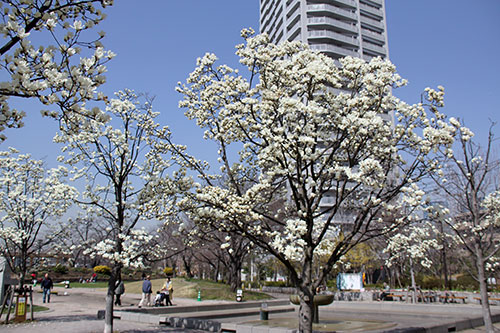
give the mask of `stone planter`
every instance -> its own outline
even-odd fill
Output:
[[[332,303],[334,299],[334,295],[314,295],[313,304],[313,322],[315,323],[319,323],[319,312],[318,307],[322,305],[328,305]],[[290,301],[291,303],[296,305],[300,305],[300,296],[298,295],[290,295]]]

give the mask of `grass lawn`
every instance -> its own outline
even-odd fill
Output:
[[[99,282],[91,283],[85,283],[71,282],[70,285],[71,288],[107,288],[108,286],[108,282],[106,281],[97,281]],[[64,284],[60,283],[56,283],[53,285],[60,287],[64,287]]]
[[[44,306],[34,305],[33,310],[34,312],[45,311],[49,309],[49,308]],[[30,312],[30,306],[31,305],[27,304],[26,309],[26,313],[29,314]],[[8,309],[8,306],[6,306],[4,310],[1,314],[7,313]],[[14,313],[15,309],[15,305],[12,306],[10,313]],[[1,310],[1,305],[0,308]]]
[[[196,299],[198,295],[198,290],[201,290],[201,296],[202,300],[235,300],[236,294],[230,291],[230,287],[226,284],[213,282],[204,280],[197,280],[191,279],[187,280],[183,278],[172,278],[174,292],[173,293],[174,299],[177,297]],[[271,297],[264,293],[249,291],[244,291],[244,300],[250,301],[253,300],[269,299]],[[125,283],[125,292],[141,294],[142,293],[142,281]],[[153,294],[156,294],[156,291],[160,290],[166,279],[156,279],[151,281],[153,288]]]

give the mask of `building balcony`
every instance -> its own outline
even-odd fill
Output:
[[[372,19],[365,16],[361,16],[361,20],[362,25],[365,24],[371,27],[375,28],[380,31],[384,31],[385,27],[383,23],[383,22]]]
[[[342,5],[353,8],[353,9],[357,8],[357,6],[356,1],[352,0],[334,0],[330,1],[338,4],[341,5]]]
[[[362,3],[360,3],[360,10],[372,15],[380,19],[381,21],[383,18],[383,14],[381,10],[370,6]]]
[[[334,58],[339,58],[347,56],[358,57],[359,55],[357,51],[355,51],[334,45],[328,44],[314,44],[309,46],[311,50],[319,51],[325,54]]]
[[[383,1],[385,0],[361,0],[361,2],[369,4],[378,8],[382,8],[383,4]]]
[[[384,44],[385,42],[385,38],[384,34],[379,33],[375,32],[362,28],[361,31],[362,36],[365,37],[366,37],[379,42],[379,43]]]
[[[354,13],[348,10],[330,5],[328,4],[311,4],[313,5],[308,5],[307,8],[308,12],[330,13],[342,17],[340,18],[350,19],[354,21],[357,21],[357,17],[356,13]]]
[[[387,49],[384,47],[379,46],[371,43],[365,42],[363,44],[363,50],[368,50],[375,53],[380,55],[384,57],[387,56]]]
[[[313,18],[308,18],[307,23],[311,26],[327,26],[334,27],[338,29],[353,33],[354,34],[358,34],[358,29],[356,25],[347,23],[339,20],[328,17],[311,17]]]
[[[311,30],[313,31],[308,31],[308,38],[309,40],[314,39],[329,39],[337,41],[348,44],[354,46],[359,47],[359,40],[353,37],[347,36],[333,31],[327,30]]]

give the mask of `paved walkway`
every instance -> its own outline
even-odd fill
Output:
[[[26,333],[25,332],[49,333],[70,332],[79,333],[102,332],[104,328],[104,320],[97,320],[97,311],[105,308],[105,291],[101,289],[83,288],[76,288],[66,289],[57,287],[53,290],[58,291],[58,295],[52,295],[50,303],[42,304],[42,297],[41,293],[34,293],[34,301],[35,305],[43,305],[49,308],[48,311],[34,312],[35,322],[18,324],[0,325],[0,332]],[[132,333],[149,332],[164,332],[181,331],[176,329],[143,323],[133,322],[118,320],[114,320],[114,332]],[[124,306],[116,308],[124,309],[128,307],[132,307],[136,308],[140,300],[140,295],[134,294],[125,294],[122,298],[122,303]],[[189,305],[195,303],[195,300],[174,298],[174,305]],[[182,332],[199,332],[194,330],[185,330]]]
[[[53,295],[50,303],[42,304],[42,296],[39,292],[34,294],[34,302],[38,305],[46,305],[50,310],[35,313],[35,322],[18,324],[0,325],[0,332],[11,332],[15,333],[34,332],[48,333],[69,332],[81,333],[96,332],[102,332],[104,327],[104,320],[97,320],[97,311],[105,308],[105,291],[101,289],[81,288],[66,289],[62,288],[55,288],[59,295]],[[427,305],[423,304],[415,305],[393,302],[382,303],[374,302],[335,302],[329,306],[321,307],[320,317],[337,316],[343,320],[354,316],[360,319],[377,319],[397,322],[399,328],[408,327],[423,327],[440,323],[480,316],[480,306],[473,305],[450,304],[446,305],[440,304]],[[185,330],[145,323],[120,320],[114,320],[114,332],[126,333],[159,332],[202,332],[195,330]],[[192,299],[174,298],[173,305],[180,306],[231,303],[222,301],[205,301],[201,303]],[[125,294],[122,298],[123,307],[117,309],[137,308],[140,298],[139,294]],[[235,317],[223,320],[227,322],[244,322],[252,319]],[[484,332],[484,327],[462,331],[468,333]],[[500,315],[500,307],[493,307],[491,311]],[[296,318],[297,314],[292,312],[282,316]],[[500,324],[496,325],[500,330]]]

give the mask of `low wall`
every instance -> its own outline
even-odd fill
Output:
[[[368,301],[377,300],[379,292],[369,291],[337,291],[333,293],[336,301]],[[280,287],[262,286],[262,292],[272,293],[289,294],[289,295],[297,293],[297,289],[292,287]],[[326,293],[330,294],[333,292],[328,292]]]
[[[381,291],[373,291],[346,291],[326,292],[329,294],[333,293],[335,296],[334,300],[339,301],[374,301],[378,300]],[[431,291],[438,296],[447,294],[459,297],[466,297],[465,302],[471,304],[479,304],[480,302],[476,298],[480,297],[479,293],[456,291]],[[262,292],[273,293],[289,294],[289,295],[297,293],[296,288],[290,287],[278,287],[262,286]],[[406,295],[408,291],[395,290],[391,290],[391,293],[402,295]],[[500,299],[500,294],[489,294],[490,298]],[[491,304],[496,304],[500,305],[500,301],[495,300],[491,300]],[[449,301],[460,303],[460,299],[451,300]]]

